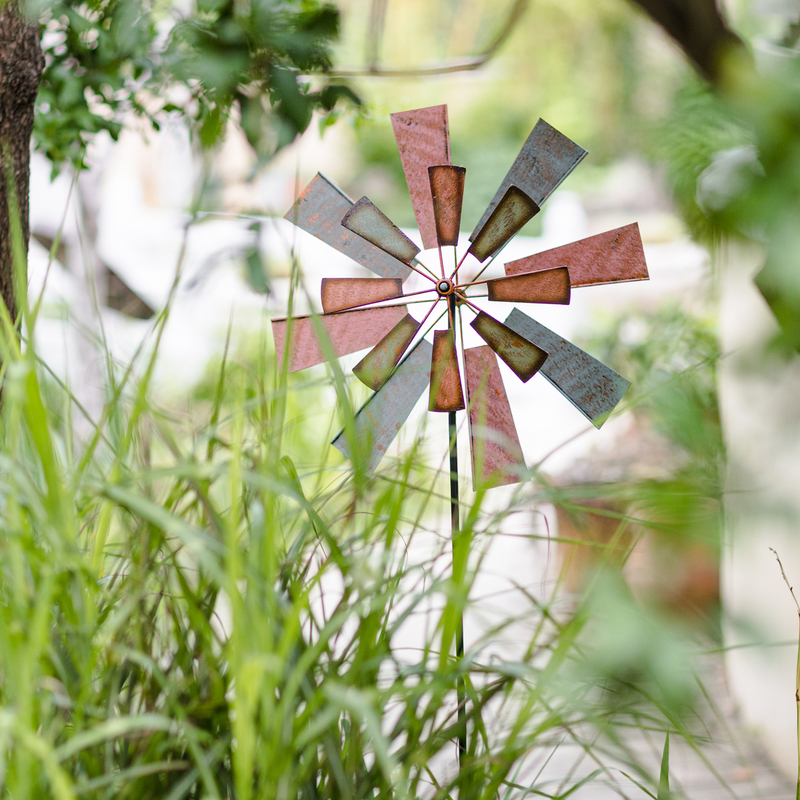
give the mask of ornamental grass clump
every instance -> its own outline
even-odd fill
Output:
[[[566,603],[557,592],[520,584],[500,621],[471,630],[475,581],[493,539],[506,535],[505,523],[548,495],[526,483],[500,512],[485,510],[480,492],[462,504],[461,561],[451,568],[451,541],[439,534],[448,502],[437,472],[414,446],[369,479],[362,468],[332,464],[317,421],[329,417],[331,380],[340,399],[350,390],[340,370],[288,382],[274,367],[271,342],[258,341],[254,358],[226,354],[182,408],[166,409],[150,384],[169,304],[154,323],[152,348],[123,369],[108,360],[107,401],[89,436],[75,439],[71,418],[84,410],[37,356],[34,335],[38,310],[22,295],[22,342],[6,316],[2,339],[3,378],[0,462],[0,788],[16,800],[35,798],[420,798],[562,797],[581,783],[602,778],[624,792],[658,784],[624,742],[631,725],[688,733],[687,666],[679,657],[674,670],[653,669],[652,652],[634,651],[623,669],[602,651],[637,636],[603,637],[615,618],[641,621],[617,594],[611,606],[600,589]],[[564,747],[589,769],[565,768],[554,777],[541,766]],[[468,614],[465,658],[454,658],[455,619]],[[459,722],[455,687],[466,683],[466,732]],[[495,644],[513,629],[514,657]],[[455,742],[465,732],[467,749],[457,769]],[[530,527],[531,547],[545,535]]]

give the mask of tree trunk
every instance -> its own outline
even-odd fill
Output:
[[[34,105],[44,65],[44,58],[40,47],[38,26],[25,20],[20,11],[20,0],[0,0],[0,116],[0,219],[0,294],[13,320],[16,316],[16,308],[13,278],[14,273],[11,232],[7,187],[8,166],[4,160],[7,152],[11,157],[23,246],[27,252],[29,233],[29,203],[30,147],[34,116]]]
[[[744,50],[741,40],[728,28],[715,0],[631,0],[643,10],[669,34],[678,44],[703,77],[713,85],[717,84],[721,76],[720,70],[726,51],[734,48]]]

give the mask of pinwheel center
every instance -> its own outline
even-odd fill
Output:
[[[438,293],[441,297],[445,297],[451,294],[454,290],[454,285],[452,281],[444,279],[437,283],[436,288]]]

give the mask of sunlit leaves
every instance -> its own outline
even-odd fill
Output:
[[[349,87],[333,82],[325,76],[331,65],[330,49],[339,32],[339,12],[333,5],[315,0],[294,0],[279,4],[258,0],[245,4],[227,0],[197,0],[186,13],[184,3],[141,3],[136,0],[118,0],[89,4],[71,0],[56,0],[50,3],[28,0],[28,13],[40,19],[46,67],[38,100],[34,138],[38,148],[44,151],[56,169],[66,161],[82,167],[86,145],[93,134],[104,131],[117,139],[125,115],[131,111],[150,120],[157,128],[165,113],[180,113],[191,125],[204,148],[219,143],[230,118],[240,123],[251,146],[261,158],[268,158],[307,128],[316,109],[329,113],[342,101],[358,105],[359,99]]]

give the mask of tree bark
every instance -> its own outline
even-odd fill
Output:
[[[715,0],[631,0],[666,31],[678,44],[703,77],[713,85],[717,85],[721,76],[722,58],[729,49],[744,47],[742,41],[728,28]]]
[[[20,9],[20,0],[0,0],[0,166],[2,170],[0,177],[0,294],[13,321],[16,317],[16,306],[14,290],[14,270],[11,225],[14,220],[9,211],[9,199],[7,190],[9,165],[12,169],[16,189],[17,211],[23,246],[27,252],[29,236],[29,204],[30,148],[34,117],[34,106],[44,65],[44,57],[40,48],[38,25],[25,20]],[[11,165],[6,164],[5,153],[11,156]]]

